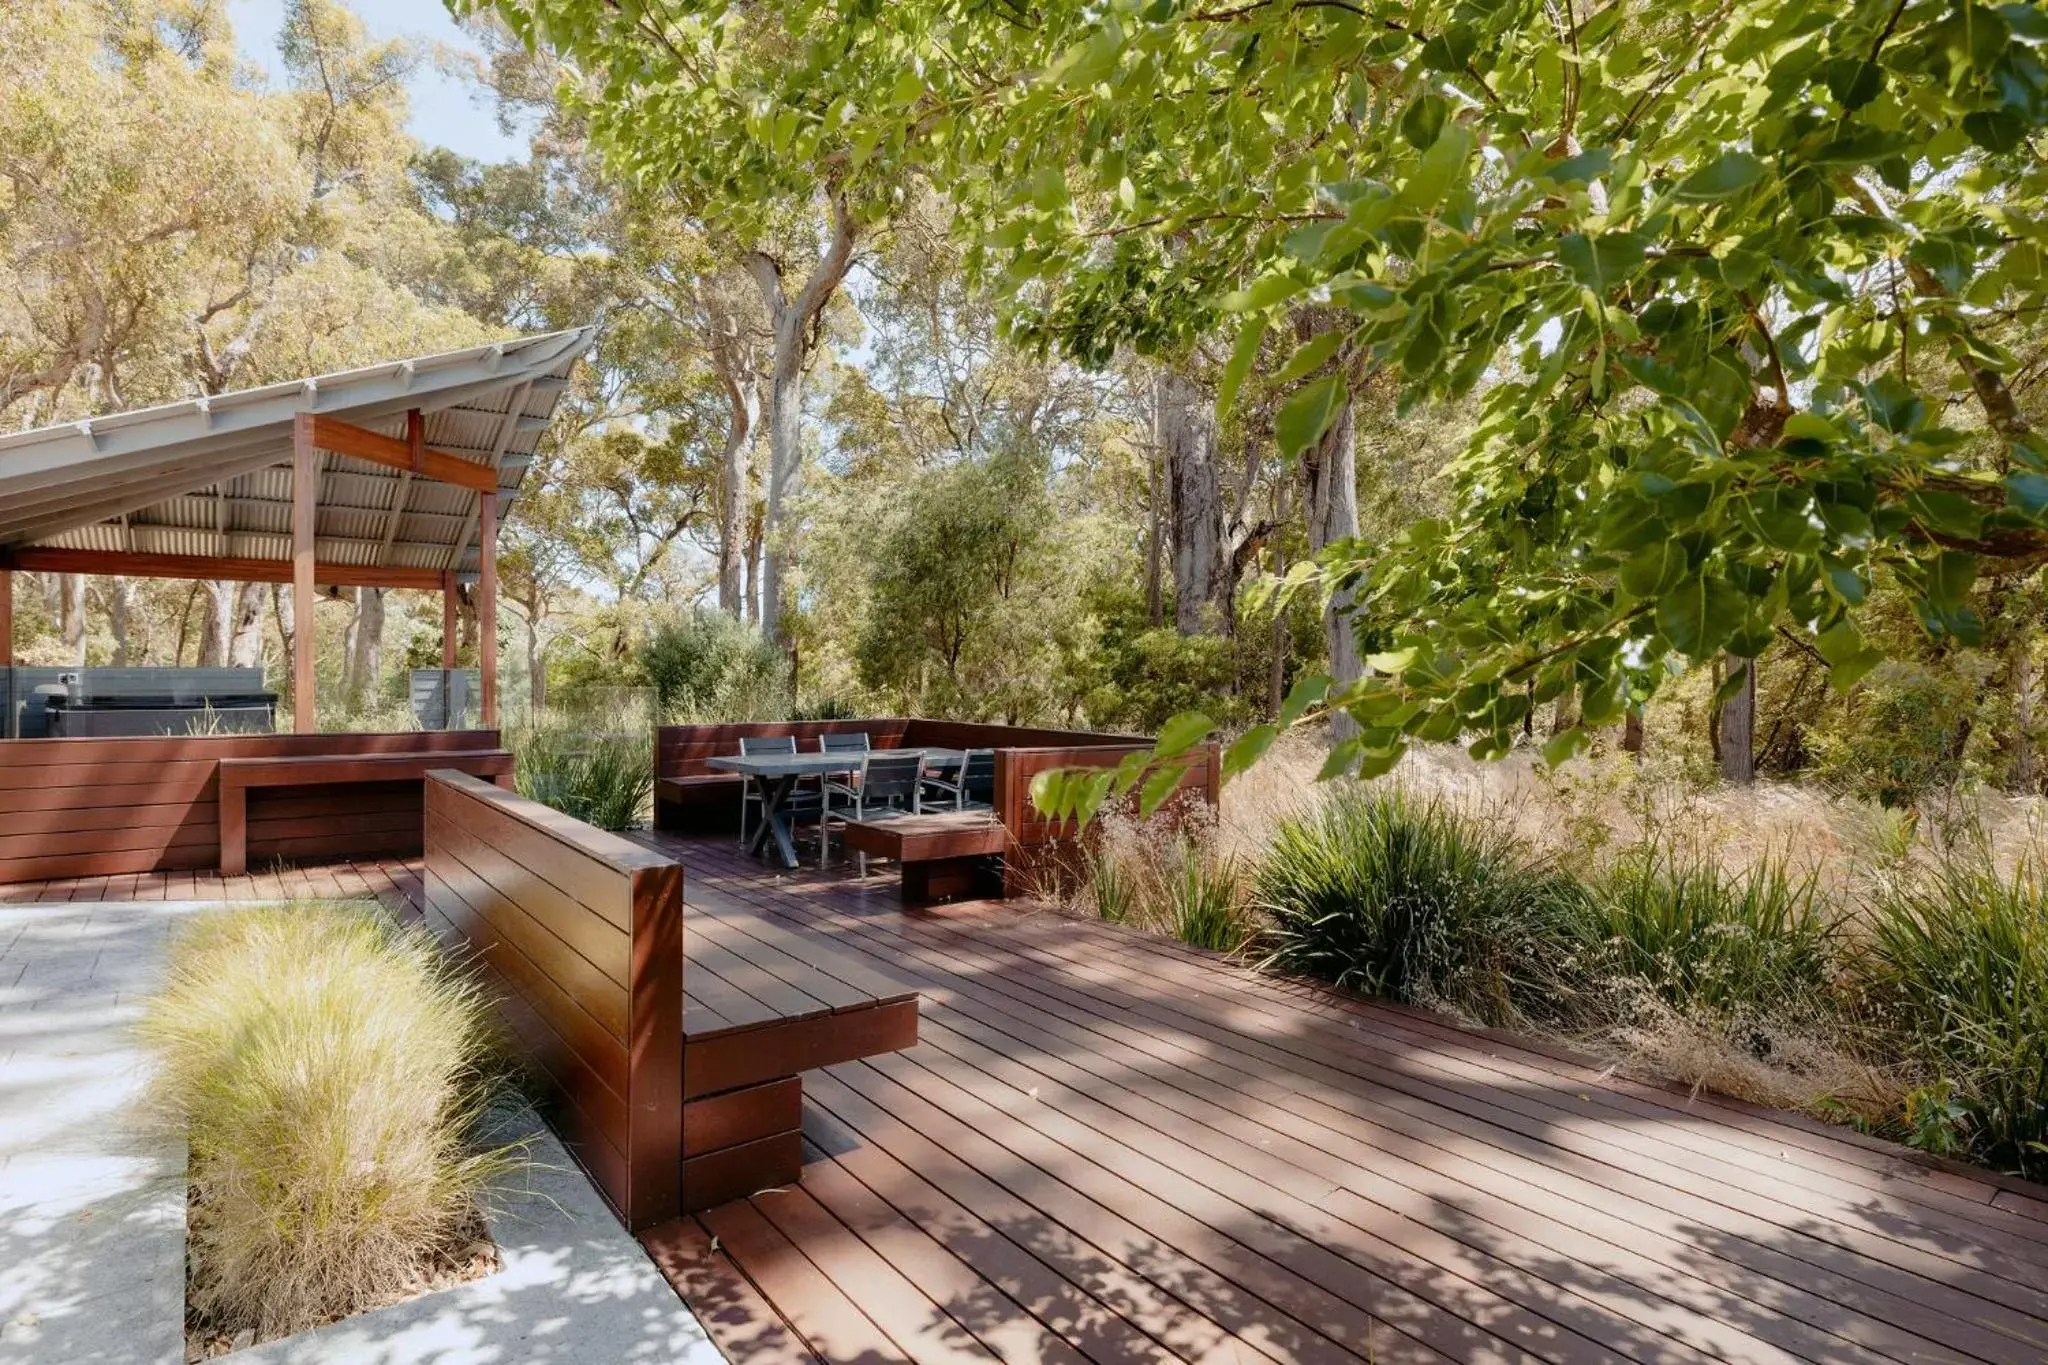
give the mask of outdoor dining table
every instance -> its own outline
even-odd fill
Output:
[[[754,788],[761,801],[764,817],[746,846],[751,855],[760,856],[770,835],[784,866],[794,869],[800,864],[794,847],[791,799],[802,780],[813,777],[822,778],[859,772],[868,758],[879,755],[919,754],[927,767],[942,768],[959,764],[965,755],[958,749],[926,747],[816,753],[749,754],[711,757],[704,761],[708,768],[742,775]]]

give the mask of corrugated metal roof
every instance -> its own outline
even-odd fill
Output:
[[[0,436],[0,548],[34,546],[287,560],[290,556],[291,440],[296,414],[309,411],[402,439],[409,408],[422,411],[427,445],[499,471],[501,522],[576,361],[590,348],[595,328],[587,326]],[[477,493],[354,458],[320,452],[316,496],[316,557],[328,563],[457,569],[472,575],[476,564]]]

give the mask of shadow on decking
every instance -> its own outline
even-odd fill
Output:
[[[1775,1144],[1769,1124],[1627,1083],[1430,1018],[1252,975],[1172,945],[1047,913],[978,905],[908,914],[885,888],[807,872],[773,878],[715,846],[682,846],[692,900],[754,912],[868,958],[924,994],[923,1042],[915,1050],[818,1075],[807,1102],[805,1185],[706,1214],[704,1228],[748,1226],[752,1244],[722,1248],[824,1357],[1121,1359],[1157,1355],[1289,1360],[2039,1360],[2048,1344],[2048,1228],[1809,1133]]]

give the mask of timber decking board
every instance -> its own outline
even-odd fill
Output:
[[[1569,1053],[1243,971],[1175,944],[1046,913],[973,902],[934,914],[908,913],[879,881],[767,872],[718,842],[646,837],[691,867],[689,920],[764,973],[797,962],[857,990],[918,989],[925,1003],[919,1047],[807,1077],[806,1132],[812,1139],[802,1204],[757,1195],[758,1223],[721,1208],[697,1226],[746,1229],[717,1252],[802,1331],[811,1297],[861,1314],[901,1358],[934,1359],[981,1344],[1013,1359],[1075,1350],[1087,1358],[1486,1359],[1797,1362],[2038,1361],[2048,1354],[2048,1224],[1994,1201],[2039,1199],[2028,1186],[1929,1168],[1899,1151],[1745,1108],[1607,1076]],[[843,1321],[818,1323],[812,1348],[842,1360],[854,1335]],[[921,1309],[885,1274],[871,1290],[872,1254],[928,1299]],[[956,1327],[942,1352],[916,1335],[940,1313]]]
[[[642,1239],[734,1361],[983,1360],[1505,1361],[1968,1362],[2032,1365],[2048,1355],[2048,1190],[1957,1170],[1792,1116],[1616,1077],[1563,1049],[1247,972],[1176,944],[1027,907],[967,903],[934,913],[906,913],[882,880],[768,872],[721,843],[645,837],[687,863],[689,1003],[757,1014],[790,989],[815,1002],[827,1024],[835,1004],[915,989],[924,1003],[919,1046],[805,1077],[805,1182],[658,1227]],[[0,899],[301,894],[316,884],[418,913],[417,861],[364,860],[229,880],[128,870],[0,890]],[[698,969],[699,938],[719,971]]]

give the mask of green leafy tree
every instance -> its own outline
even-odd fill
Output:
[[[1330,692],[1306,682],[1288,717],[1341,709],[1359,724],[1331,767],[1383,771],[1411,740],[1466,739],[1479,756],[1504,752],[1533,708],[1574,690],[1578,719],[1550,741],[1560,758],[1680,665],[1754,658],[1781,624],[1814,646],[1846,687],[1881,659],[1856,613],[1879,582],[1909,593],[1926,634],[1969,642],[1981,634],[1977,581],[2030,572],[2048,558],[2048,457],[2012,393],[2012,336],[2041,310],[2042,172],[2032,139],[2048,117],[2047,18],[2036,5],[1768,2],[1623,6],[1417,3],[1043,6],[1028,29],[1003,10],[800,4],[808,43],[851,62],[897,62],[907,109],[847,109],[857,144],[946,129],[933,169],[973,232],[968,261],[1002,284],[1014,327],[1097,359],[1125,340],[1165,348],[1234,318],[1238,357],[1218,387],[1228,410],[1266,337],[1305,303],[1330,308],[1330,324],[1296,346],[1282,373],[1300,384],[1272,421],[1281,452],[1298,457],[1332,428],[1356,371],[1395,376],[1408,403],[1478,394],[1482,418],[1451,474],[1451,506],[1384,546],[1335,543],[1299,585],[1356,591],[1357,612],[1386,639],[1369,676]],[[1233,748],[1232,763],[1250,762],[1272,735],[1261,728]]]

